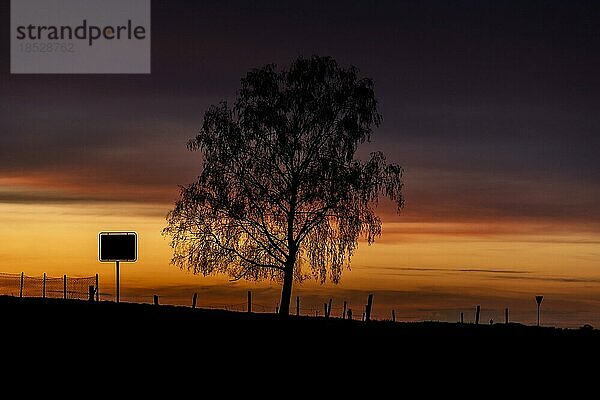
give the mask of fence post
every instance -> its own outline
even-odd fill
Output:
[[[196,308],[197,300],[197,292],[194,292],[192,300],[192,308],[194,309]]]
[[[505,308],[505,324],[508,324],[509,322],[509,308],[507,308],[509,307]]]
[[[364,322],[365,320],[365,312],[363,312],[361,321]]]
[[[392,322],[396,322],[396,318],[395,311],[393,308],[391,312],[392,314]]]
[[[248,290],[247,295],[247,312],[250,313],[252,312],[252,303],[251,292],[252,291]]]
[[[324,317],[327,318],[329,317],[328,312],[328,310],[327,303],[324,303]]]
[[[24,279],[24,272],[21,273],[20,284],[20,296],[18,297],[22,298],[23,296]]]
[[[157,295],[153,295],[153,297],[154,305],[157,306],[159,305],[159,296]]]
[[[328,310],[327,317],[329,318],[331,314],[332,299],[330,297],[328,305]]]
[[[95,278],[95,287],[96,285],[95,290],[96,300],[98,303],[99,299],[99,278],[98,273],[96,273]]]
[[[275,312],[275,314],[279,314],[279,305],[280,304],[276,303]]]
[[[94,302],[94,295],[96,291],[93,285],[89,285],[88,290],[89,290],[89,294],[88,301],[90,302]]]
[[[371,316],[371,312],[373,299],[373,295],[372,293],[368,295],[368,301],[366,309],[366,321],[370,321]]]
[[[480,305],[477,305],[476,308],[476,313],[475,324],[477,325],[479,324],[480,314]]]
[[[42,292],[43,296],[41,297],[45,298],[46,296],[46,273],[44,273],[43,276],[43,288]]]
[[[346,313],[347,303],[345,300],[343,303],[343,310],[342,319],[346,319]]]
[[[63,299],[67,299],[67,277],[66,275],[67,274],[63,275]]]
[[[463,324],[464,322],[464,312],[461,312],[460,315],[460,323]]]
[[[296,298],[296,316],[299,316],[300,314],[300,300],[298,295]]]

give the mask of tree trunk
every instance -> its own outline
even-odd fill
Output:
[[[293,277],[293,264],[292,267],[286,267],[284,277],[280,304],[279,315],[284,316],[289,316],[289,311],[292,291]]]
[[[281,304],[279,312],[280,316],[285,317],[289,316],[289,312],[291,297],[293,280],[293,276],[297,253],[298,248],[294,240],[294,226],[296,209],[297,193],[297,185],[293,185],[291,192],[290,209],[287,215],[287,246],[288,254],[285,261],[284,278],[281,297]]]

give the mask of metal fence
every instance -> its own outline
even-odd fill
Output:
[[[19,274],[4,273],[0,273],[0,295],[8,295],[18,297],[36,297],[51,298],[80,299],[84,300],[89,298],[89,291],[90,286],[94,286],[97,297],[98,289],[98,275],[90,277],[68,277],[66,274],[61,277],[50,277],[45,274],[41,276],[28,276],[23,273]]]

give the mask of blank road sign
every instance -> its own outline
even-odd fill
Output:
[[[133,232],[103,232],[99,234],[99,262],[112,262],[116,261],[131,262],[135,262],[137,259],[137,233]]]

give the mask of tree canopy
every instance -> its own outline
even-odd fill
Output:
[[[373,129],[381,123],[372,79],[362,77],[356,67],[341,68],[332,57],[297,58],[287,69],[269,65],[250,70],[244,78],[235,103],[231,106],[224,101],[207,109],[200,132],[188,142],[188,148],[202,153],[202,170],[196,181],[182,188],[180,198],[167,217],[168,225],[163,232],[170,237],[173,253],[172,264],[205,275],[219,272],[228,274],[235,279],[271,279],[283,282],[280,313],[288,314],[293,280],[300,281],[312,276],[322,283],[329,279],[337,284],[344,268],[348,266],[361,236],[371,244],[381,233],[381,221],[375,212],[380,194],[392,199],[398,211],[403,207],[402,168],[395,164],[388,164],[382,152],[375,152],[364,162],[356,156],[358,146],[370,140]]]

